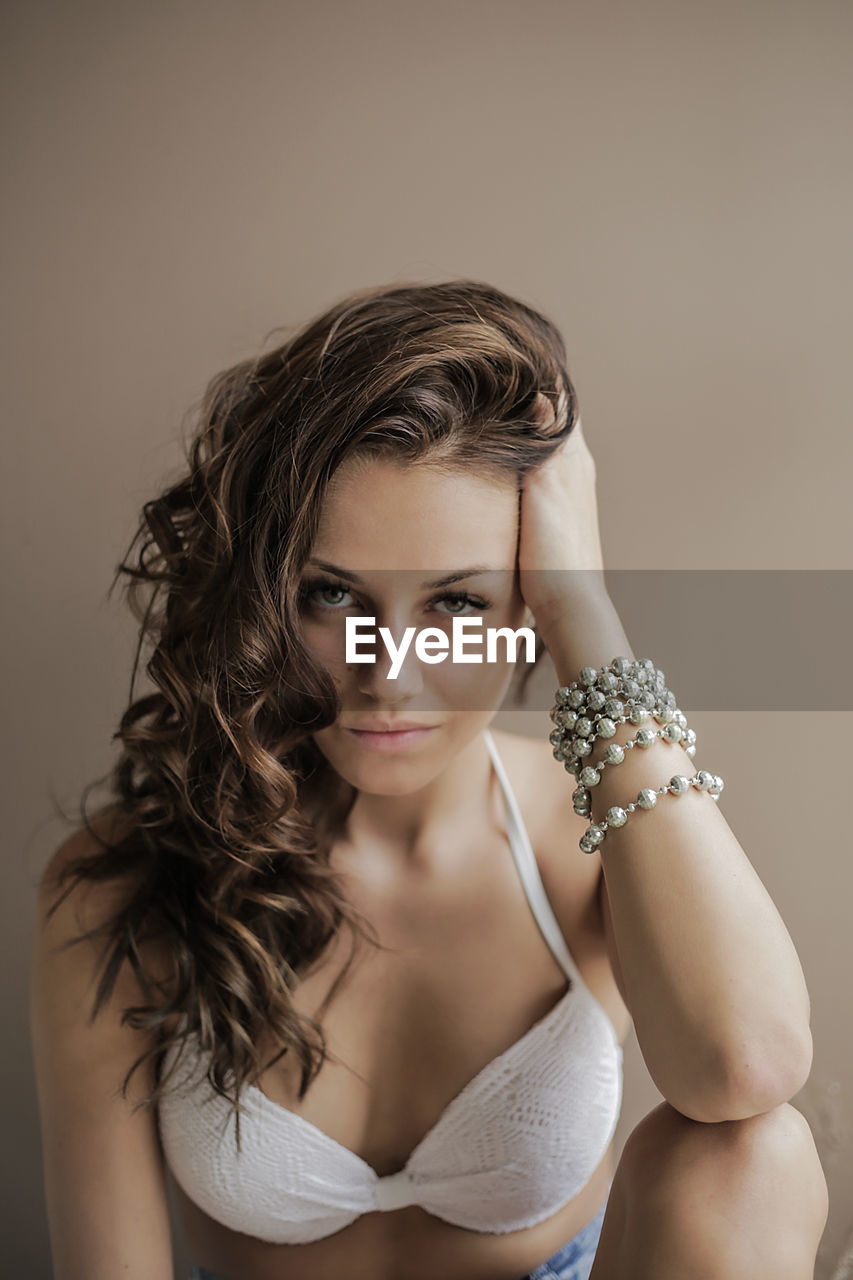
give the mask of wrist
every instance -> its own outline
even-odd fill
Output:
[[[537,581],[542,590],[531,595],[532,602],[529,606],[536,620],[538,629],[543,635],[556,626],[561,625],[563,620],[577,607],[585,607],[587,602],[609,596],[603,570],[584,569],[580,570],[543,571],[543,581]],[[533,591],[533,584],[528,584],[529,589]]]
[[[615,606],[601,579],[601,584],[590,584],[584,589],[565,594],[543,619],[536,615],[537,628],[552,660],[560,685],[569,685],[576,681],[582,668],[588,666],[601,668],[620,655],[634,660],[635,656]]]

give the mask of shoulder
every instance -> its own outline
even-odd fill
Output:
[[[549,897],[552,887],[557,901],[552,901],[556,914],[560,903],[567,909],[600,915],[599,889],[604,882],[599,854],[588,855],[581,852],[578,843],[587,826],[586,821],[575,813],[572,804],[572,793],[577,785],[574,778],[553,755],[553,748],[546,733],[539,737],[492,729],[495,741],[505,765],[518,801]]]
[[[128,874],[101,879],[86,877],[78,879],[71,874],[73,865],[81,859],[93,859],[102,849],[100,841],[109,843],[119,839],[131,829],[128,816],[115,805],[90,818],[90,828],[82,826],[74,830],[56,848],[45,867],[38,882],[34,942],[36,962],[51,973],[53,980],[93,984],[99,963],[103,961],[103,936],[99,933],[95,938],[70,945],[83,934],[101,929],[125,906],[137,886],[136,876]],[[139,942],[137,953],[150,973],[159,981],[166,981],[171,970],[170,957],[161,943],[151,939]],[[140,1003],[142,993],[129,962],[125,961],[116,981],[115,997],[129,1003]]]
[[[90,820],[90,827],[80,826],[66,836],[55,850],[42,871],[37,887],[39,918],[60,914],[69,924],[72,916],[80,919],[81,926],[91,927],[92,918],[118,901],[129,888],[128,881],[85,879],[75,881],[70,875],[73,865],[83,859],[93,859],[101,850],[99,839],[109,842],[116,839],[126,828],[117,807],[103,810]]]
[[[90,826],[80,826],[70,833],[55,850],[43,870],[38,885],[38,917],[40,924],[56,918],[67,930],[75,922],[78,929],[90,929],[101,923],[127,900],[136,885],[131,875],[115,876],[101,879],[87,876],[79,879],[71,874],[73,866],[81,860],[94,860],[102,850],[101,841],[109,843],[121,838],[129,829],[128,819],[116,806],[101,811],[90,819]]]

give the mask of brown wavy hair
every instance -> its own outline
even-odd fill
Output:
[[[149,1003],[124,1009],[121,1022],[152,1033],[153,1046],[137,1058],[123,1079],[122,1097],[136,1068],[156,1053],[155,1090],[136,1105],[156,1105],[172,1072],[161,1073],[165,1051],[197,1036],[211,1086],[236,1109],[239,1146],[240,1089],[289,1051],[300,1062],[300,1101],[330,1053],[319,1020],[365,940],[381,948],[372,926],[347,900],[328,856],[358,793],[329,766],[310,734],[335,722],[341,712],[334,683],[311,659],[298,628],[300,572],[310,553],[329,480],[343,461],[355,454],[433,461],[523,478],[555,451],[579,419],[576,395],[567,371],[565,346],[556,327],[537,310],[485,283],[458,278],[442,284],[399,283],[350,294],[267,353],[243,361],[213,377],[199,405],[181,477],[143,506],[139,524],[107,594],[124,575],[126,600],[140,626],[128,706],[116,731],[121,753],[108,774],[85,787],[79,813],[97,848],[67,860],[59,871],[60,902],[79,881],[119,881],[132,886],[109,917],[65,945],[100,936],[104,941],[91,1019],[109,998],[123,963],[129,962]],[[345,925],[351,932],[350,956],[314,1018],[299,1014],[290,995],[296,981]],[[104,838],[85,813],[89,791],[107,779],[113,800],[105,807],[121,816],[121,835]],[[169,958],[169,982],[147,965],[142,944],[152,938]],[[155,689],[134,700],[133,689],[144,646],[152,648],[145,669]],[[545,647],[537,634],[535,662],[522,665],[519,698]],[[263,1062],[258,1044],[270,1032],[281,1050]],[[545,426],[535,401],[541,391],[555,413]]]

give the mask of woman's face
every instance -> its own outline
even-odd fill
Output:
[[[494,478],[464,470],[442,471],[426,463],[410,464],[363,458],[348,460],[336,472],[329,487],[317,535],[301,579],[300,617],[305,643],[317,662],[330,673],[339,690],[343,712],[336,723],[315,733],[314,740],[335,769],[361,791],[396,795],[419,788],[489,723],[500,706],[514,671],[513,650],[497,639],[497,661],[486,661],[487,628],[520,628],[526,620],[517,574],[518,488],[512,476]],[[427,627],[447,638],[443,661],[428,663],[415,652],[416,635]],[[464,653],[481,661],[453,661],[453,617],[480,618],[482,624],[468,627]],[[357,728],[375,722],[411,722],[428,729],[411,735],[357,733]],[[346,619],[361,619],[358,653],[375,657],[375,662],[346,661]],[[436,580],[471,569],[481,569],[444,586],[428,586]],[[378,633],[381,626],[390,631],[396,658]],[[520,637],[517,662],[527,661],[527,648]],[[441,635],[427,652],[440,654]],[[404,655],[405,631],[415,629]]]

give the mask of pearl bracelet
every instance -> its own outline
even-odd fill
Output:
[[[590,789],[598,784],[602,774],[607,765],[617,765],[624,761],[626,751],[637,746],[642,748],[649,746],[658,738],[670,743],[679,742],[679,738],[666,731],[674,726],[667,726],[656,731],[641,729],[635,738],[623,744],[611,743],[606,750],[604,758],[595,765],[587,765],[580,770],[579,777],[580,784],[572,794],[574,811],[583,816],[589,816],[591,800]],[[721,791],[723,786],[722,778],[713,774],[715,786],[711,789]],[[688,748],[686,754],[692,756],[695,752],[696,734],[690,730],[693,741],[692,749]]]
[[[673,775],[668,784],[656,790],[652,788],[644,788],[638,793],[637,800],[628,804],[624,807],[616,805],[610,807],[604,819],[597,823],[591,823],[579,841],[579,847],[583,852],[591,854],[601,845],[609,827],[617,828],[625,825],[629,814],[638,808],[648,810],[653,809],[657,803],[657,796],[669,793],[677,796],[687,793],[692,787],[700,791],[706,791],[716,802],[722,789],[723,780],[705,770],[700,770],[690,778],[680,774]]]
[[[692,759],[696,750],[696,735],[677,706],[674,694],[666,687],[664,674],[648,659],[632,661],[620,656],[604,668],[583,667],[577,682],[558,688],[550,716],[556,727],[549,736],[555,758],[562,761],[566,770],[574,773],[581,783],[572,796],[575,813],[589,818],[591,810],[590,787],[597,785],[605,766],[623,763],[626,749],[649,746],[658,738],[673,743],[682,741],[686,752]],[[634,803],[612,806],[601,823],[591,823],[578,844],[582,851],[592,853],[602,843],[608,828],[625,825],[628,815],[638,808],[651,809],[656,805],[658,794],[685,794],[692,786],[718,800],[725,783],[720,776],[701,769],[691,779],[677,773],[661,789],[643,788]],[[621,722],[642,725],[651,717],[664,727],[654,730],[642,726],[634,739],[623,744],[609,743],[602,760],[594,766],[583,763],[597,737],[611,738]]]

